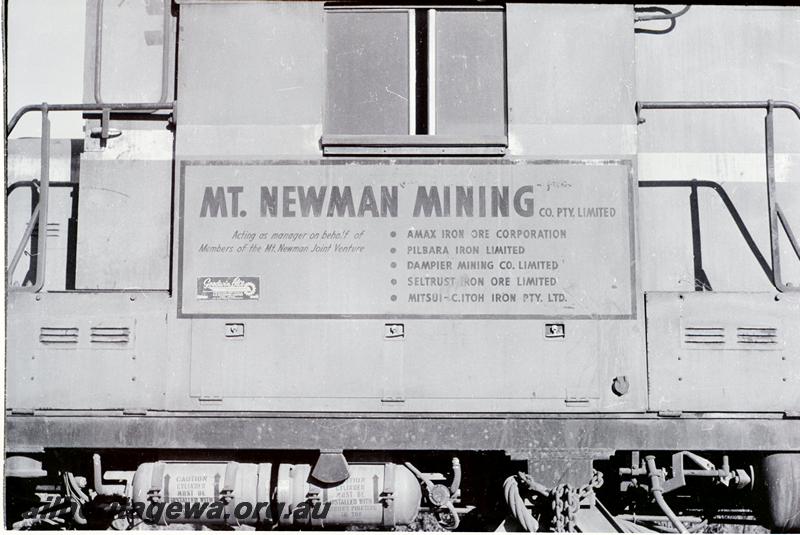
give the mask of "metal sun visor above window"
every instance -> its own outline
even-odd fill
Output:
[[[325,120],[321,144],[325,155],[403,154],[447,155],[451,154],[504,155],[507,145],[505,30],[505,12],[501,6],[460,7],[456,6],[434,6],[397,8],[336,6],[326,7],[327,68]]]

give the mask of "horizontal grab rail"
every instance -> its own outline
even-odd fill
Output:
[[[140,112],[141,113],[171,110],[174,114],[176,102],[139,103],[100,103],[66,104],[35,104],[23,106],[11,117],[7,127],[7,134],[9,136],[21,118],[27,113],[47,109],[48,112],[63,111],[103,112],[107,110],[111,112],[122,113]]]
[[[800,119],[800,106],[790,101],[767,100],[765,101],[640,101],[636,103],[636,108],[637,118],[642,122],[640,110],[668,110],[672,109],[676,110],[695,109],[761,109],[768,110],[772,108],[787,109],[791,111]]]

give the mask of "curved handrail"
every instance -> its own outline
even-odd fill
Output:
[[[777,201],[776,194],[774,132],[773,109],[789,109],[800,121],[800,106],[792,102],[779,100],[768,100],[764,101],[637,101],[635,107],[638,125],[644,123],[641,112],[648,109],[657,110],[735,109],[766,109],[765,126],[765,135],[766,175],[768,210],[770,235],[771,279],[774,286],[779,292],[800,292],[800,287],[796,287],[785,284],[781,276],[780,247],[780,225],[784,228],[795,252],[800,259],[800,247]]]
[[[31,180],[23,180],[14,182],[7,187],[6,192],[6,198],[17,189],[21,187],[28,187],[32,189],[38,189],[40,186],[40,181],[35,179]],[[49,181],[49,187],[78,187],[79,183],[78,182],[62,181]]]
[[[790,101],[774,100],[768,100],[764,101],[637,101],[636,106],[636,114],[640,124],[645,121],[641,117],[641,110],[698,109],[761,109],[768,110],[772,108],[787,109],[791,111],[800,119],[800,106]]]
[[[657,180],[655,181],[638,181],[639,187],[699,187],[708,188],[714,190],[718,195],[727,209],[748,246],[762,269],[772,284],[773,282],[773,272],[771,267],[753,238],[734,204],[724,188],[720,183],[708,180]]]
[[[640,33],[660,35],[667,34],[674,30],[677,24],[675,20],[688,12],[691,6],[687,4],[683,9],[673,12],[658,6],[634,7],[635,16],[634,17],[634,24],[640,22],[656,21],[669,20],[669,27],[662,29],[656,29],[640,28],[634,27],[634,33]],[[642,15],[639,13],[658,13]]]
[[[9,136],[19,121],[25,114],[35,111],[41,111],[46,108],[48,112],[65,111],[102,112],[106,110],[118,113],[127,113],[136,112],[143,113],[169,110],[175,112],[176,101],[170,102],[142,103],[100,103],[88,104],[84,103],[78,104],[32,104],[21,107],[10,119],[6,129],[7,136]]]
[[[647,11],[656,11],[663,14],[657,15],[635,15],[634,20],[636,22],[664,20],[673,20],[683,15],[689,11],[691,5],[687,5],[677,12],[671,12],[665,9],[654,6],[643,8],[634,8],[635,13],[639,13]]]
[[[13,192],[20,188],[26,187],[31,189],[32,195],[32,211],[31,216],[15,253],[7,267],[7,272],[9,281],[15,271],[24,253],[25,246],[31,238],[34,229],[40,214],[40,207],[35,198],[36,192],[40,190],[41,185],[38,179],[17,181],[9,185],[6,190],[6,198],[8,199]],[[49,181],[48,187],[78,187],[78,182],[58,181]]]

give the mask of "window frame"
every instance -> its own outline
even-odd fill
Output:
[[[508,146],[508,87],[506,10],[504,4],[468,5],[377,5],[369,6],[346,4],[325,4],[326,17],[329,12],[374,13],[389,13],[406,12],[408,16],[409,45],[408,66],[409,97],[408,117],[409,134],[326,134],[324,130],[327,122],[330,88],[326,74],[323,131],[320,141],[323,156],[336,156],[395,155],[400,156],[429,155],[454,155],[505,156]],[[436,36],[435,14],[441,11],[499,11],[503,13],[501,33],[502,39],[502,108],[503,135],[444,135],[436,133]],[[415,18],[417,10],[428,10],[428,29],[426,45],[428,54],[426,83],[427,87],[427,118],[433,129],[433,133],[416,133],[416,109],[418,105],[416,91],[416,35]]]

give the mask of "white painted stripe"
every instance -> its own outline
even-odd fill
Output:
[[[638,153],[638,176],[640,180],[698,179],[731,182],[757,182],[766,180],[766,159],[764,153]],[[787,182],[800,183],[800,153],[775,153],[775,168],[776,182]]]

